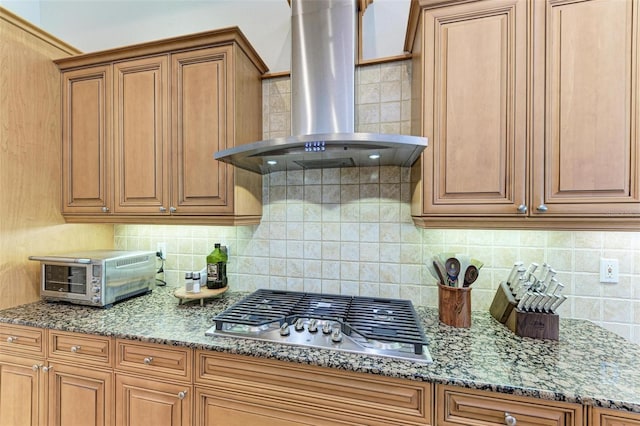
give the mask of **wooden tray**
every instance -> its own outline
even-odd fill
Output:
[[[204,299],[216,297],[224,293],[228,290],[228,286],[218,289],[209,289],[205,287],[198,293],[187,292],[184,287],[177,288],[173,293],[175,297],[179,299],[179,304],[182,304],[183,302],[195,300],[200,300],[200,305],[204,306]]]

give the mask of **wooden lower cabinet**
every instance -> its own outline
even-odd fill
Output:
[[[596,408],[590,408],[589,417],[589,426],[640,426],[640,413],[635,413],[623,412],[615,410]]]
[[[245,356],[98,336],[2,324],[0,328],[0,426],[189,426],[299,426],[303,425],[474,426],[518,425],[525,426],[640,426],[640,414],[486,391],[373,375]]]
[[[109,426],[113,425],[113,371],[106,371],[94,370],[79,366],[70,366],[62,364],[49,365],[48,388],[49,419],[47,423],[51,426],[69,426],[76,425]]]
[[[0,329],[0,426],[38,426],[46,424],[46,384],[47,376],[43,371],[46,359],[46,330],[37,328],[5,324],[1,324]]]
[[[186,426],[191,424],[191,404],[192,386],[167,382],[166,380],[142,378],[120,374],[116,374],[116,402],[115,407],[116,425],[121,426]]]
[[[312,425],[360,425],[369,424],[365,420],[359,421],[345,417],[344,421],[323,416],[321,410],[317,410],[316,414],[313,413],[315,405],[307,406],[309,413],[302,413],[298,410],[291,410],[287,408],[280,409],[270,406],[250,393],[244,394],[206,387],[196,387],[195,394],[195,418],[194,425],[201,426],[289,426]]]
[[[579,404],[564,403],[510,395],[486,391],[467,389],[444,385],[436,385],[436,425],[441,426],[454,425],[477,426],[509,425],[528,426],[578,426],[584,424],[583,406]]]
[[[197,350],[195,383],[196,389],[196,425],[282,425],[328,425],[332,424],[369,425],[432,425],[432,384],[418,381],[403,380],[298,364]]]
[[[116,338],[116,354],[115,358],[116,376],[116,401],[115,405],[116,421],[117,426],[186,426],[192,424],[192,375],[193,351],[189,348],[137,342]]]
[[[5,356],[0,354],[0,426],[38,426],[46,423],[46,418],[44,396],[46,377],[41,374],[40,370],[43,360],[39,359],[29,359],[22,357]]]

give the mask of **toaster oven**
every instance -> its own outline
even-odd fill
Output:
[[[114,303],[136,296],[149,293],[154,288],[156,273],[156,252],[147,251],[95,250],[42,256],[29,256],[30,260],[40,261],[41,265],[40,296],[45,300],[52,301],[63,301],[77,304],[104,307],[110,306]]]

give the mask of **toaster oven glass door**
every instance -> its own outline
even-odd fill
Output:
[[[80,265],[76,266],[68,265],[54,265],[48,264],[44,266],[45,270],[44,275],[45,275],[44,290],[62,293],[87,294],[87,286],[91,278],[88,273],[88,269],[86,265]]]

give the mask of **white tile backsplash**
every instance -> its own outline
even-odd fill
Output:
[[[396,167],[331,169],[273,173],[264,177],[263,221],[257,226],[222,227],[209,226],[115,225],[115,246],[124,249],[155,249],[157,242],[166,241],[168,254],[164,275],[170,285],[180,285],[184,272],[203,268],[207,254],[217,241],[231,248],[228,269],[231,288],[248,292],[263,287],[301,291],[410,299],[417,304],[437,306],[437,286],[424,265],[436,252],[449,251],[468,254],[485,262],[472,292],[472,309],[488,309],[498,284],[508,273],[514,261],[549,263],[557,270],[569,299],[561,309],[561,316],[589,319],[635,342],[640,344],[640,232],[568,231],[417,229],[410,219],[409,169]],[[404,62],[359,67],[356,77],[359,87],[356,94],[357,130],[362,131],[409,132],[411,62]],[[290,80],[284,77],[263,81],[263,138],[290,135]],[[598,272],[599,257],[614,257],[620,260],[620,283],[600,284]]]

